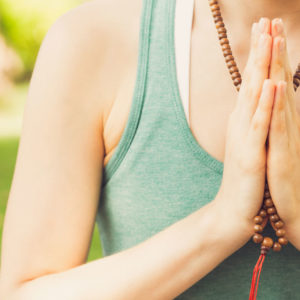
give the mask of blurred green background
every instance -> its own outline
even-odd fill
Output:
[[[82,0],[0,0],[0,248],[1,246],[3,222],[15,164],[21,130],[24,107],[27,95],[28,86],[37,55],[42,41],[48,29],[60,15],[83,2]],[[88,261],[102,257],[101,245],[97,228],[95,225]]]

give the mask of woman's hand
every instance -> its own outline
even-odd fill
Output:
[[[276,90],[269,135],[267,157],[267,176],[270,193],[280,218],[285,222],[285,229],[287,230],[286,237],[290,239],[289,234],[297,228],[300,230],[298,223],[300,223],[300,118],[296,108],[295,92],[293,86],[293,73],[290,66],[287,52],[286,37],[281,19],[274,19],[271,26],[272,30],[273,41],[272,56],[270,68],[270,77],[276,84]]]
[[[262,204],[265,184],[266,172],[266,141],[269,129],[275,90],[275,86],[272,81],[267,79],[269,74],[269,67],[271,59],[272,39],[270,34],[271,26],[270,19],[264,18],[258,23],[254,23],[252,29],[250,54],[244,71],[242,84],[239,92],[236,106],[230,116],[227,132],[226,141],[224,164],[223,178],[219,192],[220,193],[219,202],[223,210],[231,216],[237,216],[240,220],[248,222],[249,226],[253,226],[253,218],[258,212]]]

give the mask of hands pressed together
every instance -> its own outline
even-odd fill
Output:
[[[239,220],[246,220],[253,225],[253,218],[258,212],[262,204],[265,184],[265,179],[267,178],[270,193],[278,214],[285,224],[286,238],[300,250],[300,117],[296,107],[296,100],[293,82],[294,72],[291,68],[287,51],[286,36],[282,20],[278,18],[271,20],[267,18],[261,18],[259,22],[253,24],[251,35],[251,47],[247,64],[242,77],[242,81],[236,105],[229,119],[226,141],[223,177],[220,192],[227,203],[222,203],[222,207],[230,207],[231,212],[240,216]]]

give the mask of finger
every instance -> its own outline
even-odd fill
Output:
[[[277,18],[276,18],[272,20],[271,26],[272,36],[274,40],[277,39],[277,43],[281,44],[280,43],[280,38],[284,38],[283,44],[279,45],[280,50],[276,52],[277,48],[272,49],[276,51],[273,53],[272,51],[272,63],[274,58],[274,60],[275,64],[278,59],[280,66],[283,67],[285,72],[284,77],[279,78],[279,80],[283,80],[287,81],[288,85],[288,89],[293,87],[293,80],[292,75],[293,73],[291,68],[287,50],[287,44],[286,40],[287,38],[282,20],[283,19]],[[272,69],[273,65],[271,64],[270,76],[277,75],[272,73],[273,71]],[[277,69],[275,65],[274,71],[278,70]],[[274,80],[275,78],[272,77]]]
[[[253,116],[250,127],[249,137],[254,145],[259,145],[264,148],[269,130],[270,124],[275,93],[275,85],[271,79],[266,79],[264,81],[261,95],[259,99],[257,108]]]
[[[271,59],[271,55],[272,39],[269,33],[270,29],[270,20],[267,18],[261,18],[260,24],[254,23],[252,28],[251,47],[248,59],[243,75],[243,79],[240,90],[238,102],[238,106],[240,107],[243,117],[249,124],[251,120],[256,109],[258,100],[261,93],[263,82],[268,76],[268,72],[269,66]]]
[[[284,63],[285,69],[285,80],[287,83],[287,95],[286,112],[287,124],[289,128],[294,124],[296,117],[297,113],[298,115],[297,109],[295,93],[293,80],[293,76],[288,59],[287,50],[287,42],[286,38],[281,38],[281,43],[280,47],[284,48],[283,49],[285,60],[285,65]]]
[[[295,116],[296,108],[295,98],[293,90],[293,84],[291,72],[287,56],[286,39],[284,36],[284,31],[282,22],[275,18],[272,22],[272,32],[275,36],[273,39],[272,55],[270,73],[270,77],[277,83],[282,80],[287,82],[287,87],[289,96],[288,99],[290,99],[286,105],[285,114],[286,112],[286,119],[289,127],[292,126],[293,120],[293,116]]]
[[[287,126],[286,121],[286,116],[285,109],[286,111],[287,93],[287,83],[284,81],[279,81],[276,86],[275,97],[270,124],[269,141],[270,148],[272,145],[276,145],[274,149],[281,151],[285,151],[288,144]]]
[[[288,53],[287,42],[287,38],[283,24],[282,19],[276,18],[272,20],[271,28],[273,38],[275,39],[275,37],[284,38],[277,42],[281,45],[279,45],[279,52],[274,49],[275,53],[271,52],[275,62],[281,54],[280,64],[283,66],[280,66],[284,69],[284,73],[277,81],[281,80],[285,80],[287,83],[288,93],[291,97],[290,98],[292,102],[290,103],[292,109],[295,109],[295,105],[294,100],[294,95],[295,93],[293,81],[293,72],[291,67],[289,58]],[[276,80],[274,72],[276,73],[276,66],[273,71],[273,65],[271,61],[270,78]],[[280,54],[280,48],[283,51]]]

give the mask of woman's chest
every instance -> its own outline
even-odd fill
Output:
[[[215,28],[211,28],[208,33],[206,28],[203,33],[194,31],[191,38],[190,50],[189,81],[189,123],[190,129],[199,145],[212,156],[220,161],[224,161],[225,145],[225,140],[228,120],[237,100],[238,93],[233,83],[228,70],[220,47],[217,39],[214,33]],[[103,139],[105,147],[104,167],[106,166],[121,138],[128,120],[136,82],[136,73],[138,54],[138,50],[137,45],[132,45],[132,55],[131,59],[124,60],[122,68],[128,70],[127,75],[119,86],[118,92],[110,108],[110,113],[105,123]],[[240,73],[242,74],[247,62],[249,45],[249,41],[246,40],[242,47],[234,46],[234,55],[239,68]],[[300,98],[297,93],[295,99],[298,109],[300,105]],[[109,65],[115,64],[113,60]],[[137,41],[137,37],[131,40]]]

